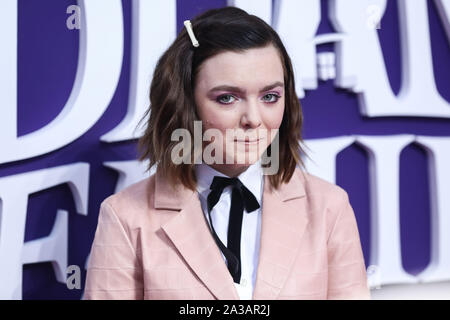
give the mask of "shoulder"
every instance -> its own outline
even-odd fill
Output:
[[[322,178],[299,169],[297,169],[296,172],[297,176],[302,182],[305,191],[305,195],[309,212],[313,220],[323,221],[327,224],[328,228],[333,225],[334,225],[340,213],[344,211],[348,212],[351,207],[348,194],[346,190],[339,186]]]
[[[305,189],[306,196],[313,201],[332,204],[339,204],[344,201],[348,201],[348,193],[341,187],[337,185],[322,178],[297,168],[296,171],[297,176],[301,181]]]
[[[141,216],[151,210],[153,206],[154,185],[155,175],[150,176],[140,180],[111,195],[104,199],[101,205],[110,207],[121,221],[134,217],[135,218]]]

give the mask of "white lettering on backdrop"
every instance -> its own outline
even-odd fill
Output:
[[[87,216],[89,183],[89,165],[84,163],[74,163],[74,164],[28,172],[0,178],[0,284],[0,299],[22,299],[22,264],[37,263],[51,260],[58,282],[66,283],[66,275],[68,248],[68,213],[64,210],[58,210],[52,232],[49,236],[24,243],[28,198],[30,194],[62,184],[67,183],[74,197],[77,213]]]
[[[17,1],[0,1],[0,40],[3,45],[0,51],[0,95],[1,99],[0,118],[0,145],[5,152],[0,152],[0,164],[30,158],[51,152],[72,142],[81,136],[95,124],[106,110],[116,89],[121,70],[123,55],[123,24],[121,0],[113,0],[80,1],[84,24],[80,29],[79,59],[75,81],[69,98],[59,115],[45,127],[17,138],[17,5]]]

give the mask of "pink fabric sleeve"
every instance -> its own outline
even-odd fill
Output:
[[[370,291],[367,284],[367,277],[364,259],[357,225],[353,209],[350,203],[347,192],[344,189],[344,194],[336,220],[329,236],[327,245],[328,255],[328,299],[370,299]]]
[[[107,300],[117,299],[126,300],[143,299],[143,291],[142,270],[133,247],[123,226],[110,204],[103,200],[100,209],[97,227],[89,258],[84,292],[82,300],[92,300],[96,299]]]

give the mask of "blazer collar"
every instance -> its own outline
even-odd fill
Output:
[[[293,266],[301,246],[303,236],[309,221],[305,188],[306,175],[297,167],[289,182],[281,184],[278,189],[274,189],[271,185],[267,176],[265,176],[265,181],[263,195],[262,217],[260,251],[259,260],[257,270],[257,277],[253,295],[253,300],[273,300],[277,298],[292,271]]]
[[[266,299],[271,300],[276,298],[288,277],[301,242],[300,241],[308,223],[304,182],[305,177],[300,169],[296,169],[289,182],[281,184],[278,189],[272,188],[268,176],[264,176],[260,254],[257,272],[257,278],[252,299]],[[155,176],[155,192],[154,205],[161,213],[179,211],[161,227],[193,271],[217,299],[233,300],[239,298],[231,276],[216,244],[204,216],[197,193],[179,184],[171,186],[165,178],[157,172]]]
[[[155,176],[155,190],[154,207],[158,209],[181,210],[186,202],[197,192],[184,187],[181,183],[179,183],[173,187],[164,176],[157,170]],[[305,190],[303,181],[305,180],[304,174],[300,169],[296,169],[291,179],[286,183],[281,184],[278,189],[271,188],[267,175],[264,176],[264,190],[269,187],[269,191],[277,194],[281,201],[285,201],[296,198],[301,197],[305,195]],[[302,178],[296,175],[299,171],[302,176]]]
[[[183,184],[179,183],[174,186],[170,184],[168,180],[163,176],[159,170],[156,170],[155,177],[155,188],[154,207],[158,209],[181,210],[184,206],[188,199],[190,199],[196,192],[187,188]]]

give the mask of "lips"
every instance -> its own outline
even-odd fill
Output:
[[[243,140],[239,140],[235,139],[234,141],[238,142],[249,143],[255,143],[260,141],[262,139],[260,138],[261,139],[251,140],[247,139]]]

